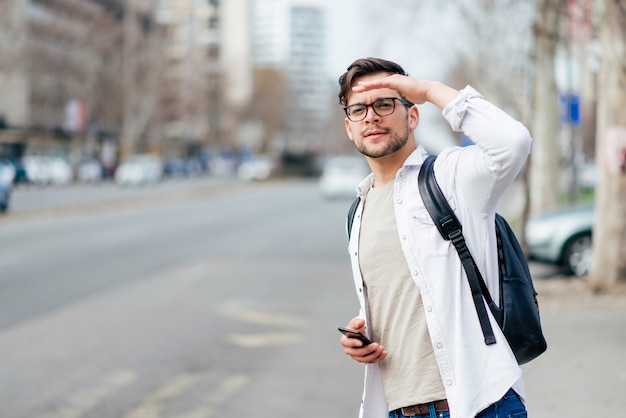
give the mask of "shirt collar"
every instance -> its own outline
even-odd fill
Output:
[[[420,166],[424,161],[428,155],[427,151],[425,149],[422,145],[418,145],[418,146],[408,157],[403,164],[403,168],[410,166]],[[373,173],[370,173],[362,182],[357,185],[356,189],[358,197],[364,197],[369,191],[373,185],[374,179]]]

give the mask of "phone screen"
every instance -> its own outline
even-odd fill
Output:
[[[363,342],[363,346],[369,345],[373,342],[360,332],[355,330],[350,329],[341,327],[339,327],[338,330],[345,335],[346,335],[351,338],[356,338]]]

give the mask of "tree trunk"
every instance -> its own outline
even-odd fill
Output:
[[[558,95],[555,77],[554,59],[558,38],[558,30],[559,14],[565,0],[537,0],[535,31],[535,61],[534,84],[534,119],[532,128],[533,142],[533,150],[531,158],[530,183],[531,212],[539,212],[554,208],[558,205],[558,195],[557,190],[559,171],[559,150],[558,146],[559,120]]]
[[[596,191],[594,237],[594,256],[590,278],[593,285],[597,290],[606,290],[619,281],[626,281],[626,111],[626,48],[626,0],[603,0],[601,4],[600,33],[602,48],[602,62],[599,77],[598,100],[598,116],[596,157],[599,168],[600,176]]]

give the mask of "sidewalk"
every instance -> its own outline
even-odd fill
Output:
[[[581,279],[555,276],[534,281],[538,293],[543,327],[548,344],[548,351],[532,362],[523,366],[527,394],[529,418],[612,416],[626,416],[626,338],[626,284],[618,285],[610,295],[594,295],[587,283]]]

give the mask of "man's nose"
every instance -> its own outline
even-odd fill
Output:
[[[376,121],[380,120],[380,116],[374,111],[374,107],[370,105],[366,107],[366,114],[364,120],[367,121]]]

